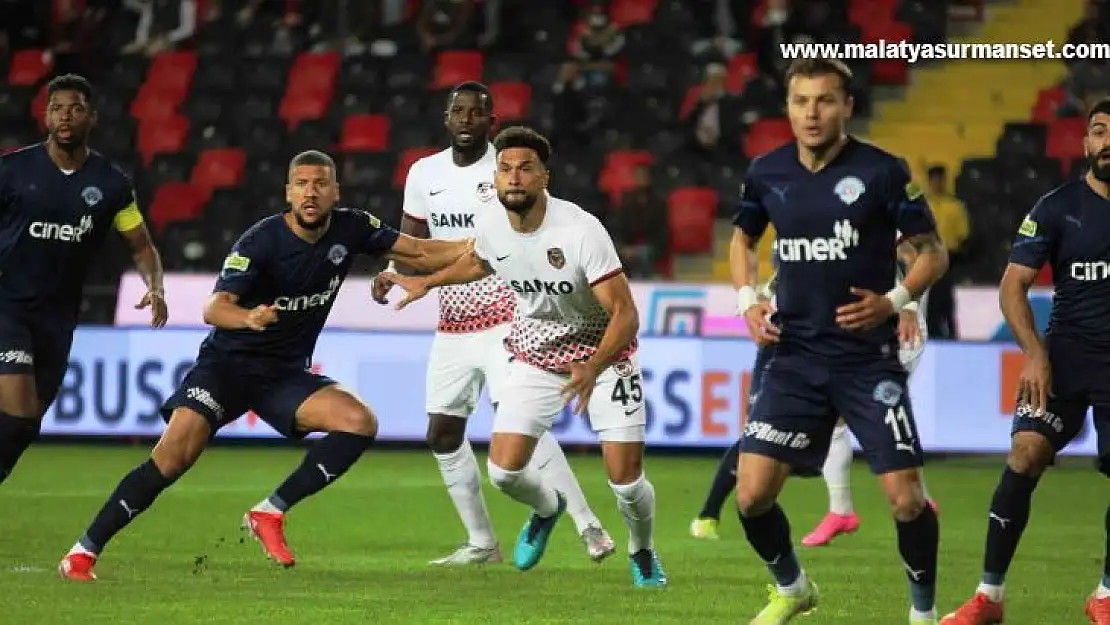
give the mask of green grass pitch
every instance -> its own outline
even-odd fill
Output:
[[[54,569],[122,475],[146,456],[146,447],[42,445],[33,448],[0,491],[0,622],[16,625],[99,624],[171,625],[193,623],[231,624],[498,623],[745,623],[763,606],[768,575],[743,538],[731,505],[726,507],[720,542],[699,542],[686,534],[715,464],[714,459],[649,455],[647,472],[657,489],[656,543],[672,585],[663,591],[632,589],[624,549],[600,566],[588,561],[568,519],[561,522],[543,564],[524,574],[505,564],[481,568],[441,569],[427,567],[427,560],[444,555],[464,537],[429,453],[371,450],[346,478],[291,512],[286,533],[299,561],[296,569],[282,570],[267,562],[254,542],[241,542],[238,527],[242,513],[270,491],[301,458],[299,449],[219,448],[210,450],[193,469],[111,545],[98,566],[99,582],[85,585],[62,583]],[[1106,484],[1084,461],[1053,470],[1043,481],[1034,502],[1034,514],[1010,576],[1009,625],[1059,625],[1085,622],[1081,604],[1101,576]],[[907,622],[905,577],[894,542],[894,529],[877,486],[859,462],[853,472],[857,507],[864,519],[860,532],[819,550],[800,549],[804,565],[822,589],[821,607],[801,624],[888,625]],[[966,598],[978,579],[988,503],[1002,460],[933,462],[928,471],[929,484],[941,506],[940,608],[944,613]],[[571,460],[595,509],[622,548],[627,537],[596,455],[574,455]],[[827,505],[821,480],[792,481],[782,499],[793,523],[795,541],[818,520]],[[525,509],[487,486],[486,495],[506,555],[525,517]]]

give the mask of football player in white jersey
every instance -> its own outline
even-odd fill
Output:
[[[501,561],[501,554],[481,490],[481,476],[475,455],[465,435],[467,418],[474,412],[483,386],[488,385],[492,401],[498,401],[497,379],[510,358],[504,344],[515,307],[515,295],[501,279],[494,276],[472,283],[439,289],[440,322],[429,359],[426,383],[427,441],[434,454],[449,493],[468,533],[468,542],[448,556],[430,562],[436,565],[476,564]],[[475,219],[490,211],[504,218],[493,183],[496,158],[489,141],[494,120],[494,104],[486,85],[469,81],[456,86],[448,96],[444,121],[451,138],[451,147],[414,163],[405,184],[401,232],[418,238],[465,239],[475,236]],[[590,508],[558,442],[549,434],[540,438],[532,464],[567,497],[568,510],[591,558],[598,562],[614,552],[614,543]],[[390,284],[378,278],[374,283],[374,298],[383,304]]]
[[[500,388],[488,466],[491,481],[506,494],[533,509],[518,538],[512,559],[519,570],[529,570],[540,561],[555,523],[568,505],[559,487],[529,465],[534,449],[566,405],[588,415],[591,427],[598,432],[609,481],[630,534],[628,549],[634,585],[662,586],[668,583],[653,546],[654,489],[643,473],[646,415],[641,374],[635,353],[638,315],[631,291],[611,238],[597,219],[573,203],[549,196],[546,191],[551,150],[547,139],[529,128],[515,127],[502,131],[493,142],[497,151],[496,190],[506,213],[486,216],[479,225],[472,253],[450,267],[422,279],[389,274],[385,278],[408,291],[399,308],[426,294],[429,288],[473,282],[497,274],[518,294],[508,344],[514,356]]]

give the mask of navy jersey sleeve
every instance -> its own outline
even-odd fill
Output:
[[[762,187],[758,180],[757,166],[760,159],[756,159],[750,165],[741,190],[739,205],[732,223],[752,239],[758,239],[765,231],[770,221],[768,213],[763,202]]]
[[[1057,231],[1056,214],[1051,207],[1051,203],[1047,196],[1041,198],[1034,206],[1031,212],[1024,218],[1019,227],[1012,247],[1009,262],[1034,269],[1039,270],[1049,258],[1057,239]]]
[[[889,175],[888,200],[888,208],[898,230],[903,238],[936,232],[935,219],[925,199],[923,189],[916,183],[912,181],[908,165],[900,159],[893,164]]]
[[[353,233],[355,248],[358,253],[375,256],[385,254],[391,250],[400,235],[398,231],[389,226],[368,212],[359,210],[351,210],[352,215],[356,218]]]
[[[252,228],[245,233],[234,245],[224,262],[213,291],[232,293],[238,295],[244,295],[258,279],[259,275],[267,261],[268,239],[261,228]]]

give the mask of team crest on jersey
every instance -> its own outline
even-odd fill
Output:
[[[556,269],[561,269],[566,265],[566,260],[563,251],[559,248],[551,248],[547,250],[547,258],[552,266]]]
[[[838,181],[834,188],[834,193],[840,198],[843,203],[850,205],[859,199],[865,191],[865,186],[862,180],[853,176],[848,176]]]
[[[101,202],[104,198],[102,191],[98,187],[90,186],[82,190],[81,196],[87,206],[92,207]]]
[[[348,250],[343,244],[334,244],[329,250],[327,259],[336,265],[340,265],[348,256]]]
[[[890,380],[883,380],[877,384],[873,392],[873,400],[881,404],[892,408],[898,405],[902,396],[902,387],[897,382]]]
[[[483,202],[489,202],[496,197],[496,192],[492,183],[488,182],[481,182],[477,184],[476,193],[479,200]]]
[[[629,377],[633,372],[633,364],[628,360],[623,360],[614,364],[613,368],[616,374],[621,377]]]

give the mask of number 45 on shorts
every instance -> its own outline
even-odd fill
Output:
[[[610,399],[614,404],[618,404],[623,408],[625,416],[630,416],[640,409],[643,401],[643,394],[640,371],[628,361],[620,361],[613,366],[613,371],[618,376],[613,385]]]

